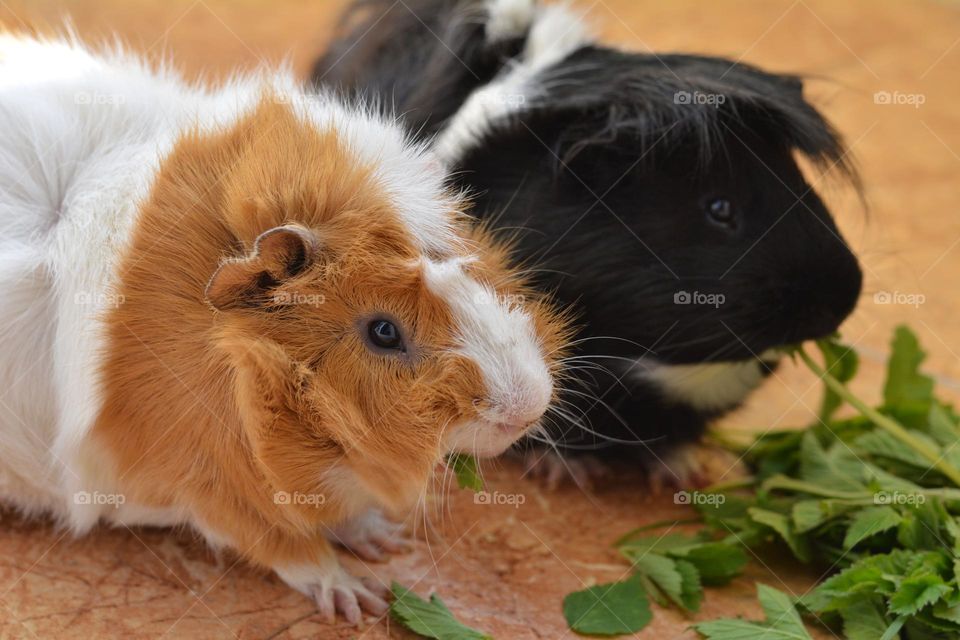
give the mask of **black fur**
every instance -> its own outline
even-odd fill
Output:
[[[793,154],[800,153],[822,168],[836,170],[860,187],[839,135],[803,97],[801,80],[722,59],[688,55],[643,55],[588,44],[537,75],[536,88],[518,108],[454,162],[457,180],[475,194],[477,216],[494,218],[499,227],[518,229],[518,253],[537,270],[541,286],[555,290],[560,301],[577,304],[584,326],[580,362],[603,366],[576,374],[593,398],[572,389],[573,412],[587,416],[583,424],[559,430],[562,441],[571,449],[605,446],[612,450],[659,451],[700,437],[708,421],[739,403],[703,409],[673,397],[636,374],[650,363],[681,364],[754,360],[768,348],[832,334],[852,310],[861,290],[861,271],[824,204],[800,171]],[[523,40],[486,46],[482,4],[474,0],[409,0],[373,27],[374,37],[358,38],[379,15],[376,11],[317,64],[317,79],[332,80],[358,95],[382,96],[382,103],[402,115],[411,130],[427,137],[443,129],[472,90],[510,71],[510,59],[522,60]],[[735,222],[718,226],[704,210],[717,197],[732,202]],[[676,304],[682,292],[724,296],[723,304]],[[390,6],[388,1],[366,0],[364,8]],[[433,16],[426,26],[416,16]]]

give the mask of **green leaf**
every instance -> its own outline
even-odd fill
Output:
[[[862,509],[854,515],[843,542],[843,547],[848,550],[867,538],[897,526],[903,520],[898,512],[888,506],[879,506]]]
[[[703,597],[703,589],[699,570],[692,563],[685,560],[676,560],[676,567],[682,578],[681,587],[680,600],[678,604],[686,610],[694,612],[698,611]]]
[[[827,520],[828,516],[824,509],[820,500],[799,500],[792,506],[791,515],[796,533],[804,533],[815,528]]]
[[[924,574],[909,577],[903,580],[897,590],[890,599],[889,609],[892,613],[902,615],[913,615],[923,608],[938,601],[953,589],[938,575],[932,573],[922,573]]]
[[[600,585],[569,594],[563,600],[563,612],[569,627],[576,632],[593,635],[616,635],[636,632],[644,628],[652,619],[649,601],[638,576],[634,576],[624,581]]]
[[[866,597],[877,595],[889,596],[895,591],[897,581],[903,576],[908,575],[914,566],[925,563],[925,554],[912,551],[898,549],[886,554],[879,554],[863,558],[855,562],[851,566],[827,579],[804,598],[804,604],[813,611],[824,612],[841,610]]]
[[[824,357],[824,369],[839,381],[845,383],[851,380],[855,375],[859,366],[859,359],[857,353],[852,348],[832,340],[819,340],[816,344]],[[822,422],[828,422],[837,409],[842,405],[842,400],[839,395],[829,388],[825,387],[819,415]]]
[[[741,573],[748,560],[746,553],[739,544],[727,542],[708,542],[685,549],[677,549],[671,552],[672,556],[684,559],[694,566],[699,573],[702,583],[708,585],[720,585],[725,584]]]
[[[920,373],[919,369],[926,355],[922,350],[914,333],[902,325],[896,328],[891,347],[891,354],[888,362],[887,377],[883,395],[886,408],[909,411],[932,404],[934,383],[931,378]]]
[[[436,640],[492,640],[491,636],[466,626],[458,621],[438,596],[432,594],[429,602],[421,598],[395,581],[391,588],[395,599],[390,606],[390,615],[402,626],[422,636]]]
[[[960,624],[960,602],[955,604],[953,603],[942,600],[937,603],[933,610],[933,615],[944,620],[958,624]]]
[[[690,611],[698,611],[703,594],[699,572],[693,564],[685,560],[669,558],[655,553],[648,553],[636,559],[634,566],[635,570],[641,574],[674,603],[684,609]]]
[[[748,511],[753,520],[770,528],[778,534],[787,544],[797,558],[803,562],[809,562],[812,558],[807,540],[796,533],[793,523],[788,516],[768,510],[757,508],[752,508]]]
[[[634,564],[634,569],[644,574],[661,590],[674,601],[679,601],[681,596],[683,579],[676,566],[676,561],[661,555],[653,553],[648,553],[637,558]]]
[[[800,476],[804,480],[832,491],[861,491],[865,488],[861,480],[863,476],[863,463],[850,452],[847,445],[838,442],[828,451],[823,448],[813,433],[808,431],[804,435],[801,442]]]
[[[797,637],[803,637],[807,635],[802,621],[791,598],[784,593],[771,587],[758,583],[757,587],[760,603],[769,624],[774,628],[795,633]]]
[[[943,546],[942,537],[940,533],[943,522],[943,515],[937,504],[931,499],[924,502],[902,512],[902,520],[898,528],[897,540],[906,549],[923,550],[939,549]]]
[[[880,607],[874,599],[864,598],[853,603],[849,606],[841,610],[844,636],[848,640],[876,640],[883,636],[889,626]]]
[[[720,620],[695,624],[693,629],[710,640],[812,640],[792,602],[786,594],[762,584],[757,584],[758,596],[766,617],[765,621],[757,623],[740,620]]]
[[[885,431],[873,431],[856,438],[854,445],[859,452],[903,462],[921,468],[925,471],[931,468],[930,461],[915,450],[904,446],[904,444],[891,434]],[[933,451],[941,454],[941,447],[931,438],[922,432],[913,431],[912,434],[916,439],[921,440]]]
[[[928,429],[931,436],[941,445],[946,448],[954,447],[960,440],[960,429],[950,416],[946,409],[940,404],[932,403],[928,419],[929,425]]]
[[[459,488],[464,489],[470,489],[476,492],[484,490],[484,484],[479,472],[478,462],[474,456],[468,454],[459,453],[448,456],[447,463],[454,472],[457,478]]]

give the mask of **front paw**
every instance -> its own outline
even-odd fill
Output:
[[[382,561],[387,553],[400,553],[410,550],[410,541],[403,533],[402,526],[387,520],[379,509],[372,509],[328,531],[328,539],[348,549],[362,559],[370,561]]]
[[[316,566],[285,568],[276,568],[276,573],[290,586],[311,598],[315,601],[319,614],[326,622],[333,623],[339,613],[349,624],[356,626],[361,622],[363,611],[378,617],[385,614],[388,608],[386,598],[389,591],[386,586],[372,579],[360,579],[343,571],[337,564],[327,569]]]
[[[728,451],[700,442],[679,445],[668,453],[649,463],[646,474],[649,492],[653,495],[660,495],[666,490],[689,490],[702,489],[731,475],[735,477],[741,474],[742,466],[737,458]]]
[[[524,453],[523,461],[525,470],[524,475],[539,480],[548,490],[555,491],[569,479],[580,489],[591,489],[609,474],[609,469],[599,458],[588,454],[578,454],[565,458],[556,452],[538,448],[534,448]]]

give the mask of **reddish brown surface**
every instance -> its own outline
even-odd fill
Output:
[[[693,51],[742,58],[776,70],[803,72],[826,79],[808,82],[808,92],[846,135],[863,169],[871,211],[868,217],[844,190],[826,189],[844,232],[863,257],[868,282],[860,308],[845,328],[846,337],[862,349],[866,366],[856,388],[868,398],[876,398],[890,330],[899,322],[911,323],[931,352],[928,369],[938,375],[944,395],[960,390],[960,309],[955,292],[960,269],[960,221],[957,180],[960,175],[960,5],[953,2],[730,0],[719,1],[587,0],[582,2],[612,41],[634,48]],[[230,558],[216,558],[189,535],[153,530],[102,530],[76,541],[45,523],[27,523],[7,513],[0,525],[0,637],[123,637],[376,638],[405,636],[382,620],[360,630],[328,627],[310,620],[310,604],[271,577],[261,576]],[[370,568],[385,579],[397,579],[424,594],[435,588],[462,618],[503,640],[570,637],[559,610],[563,595],[584,585],[619,578],[625,568],[609,548],[610,541],[636,525],[688,514],[668,497],[649,499],[635,477],[622,476],[591,495],[570,487],[550,494],[522,478],[516,464],[506,463],[488,473],[490,489],[525,496],[521,507],[476,505],[469,494],[458,492],[428,508],[435,532],[412,553]],[[98,37],[117,32],[136,49],[170,54],[188,73],[221,76],[236,67],[290,55],[297,70],[304,74],[342,4],[333,0],[72,0],[0,1],[0,21],[55,24],[69,13],[81,34]],[[734,429],[754,429],[805,423],[820,391],[808,374],[795,368],[783,368],[742,412],[726,421]],[[752,589],[755,578],[801,594],[817,576],[796,566],[754,564],[748,576],[721,590],[711,589],[698,619],[740,614],[757,615]],[[674,611],[658,611],[654,621],[638,638],[692,638],[688,621]],[[921,108],[874,104],[874,91],[924,95]],[[885,291],[925,295],[921,306],[876,304],[874,294]],[[350,561],[358,572],[370,570]]]

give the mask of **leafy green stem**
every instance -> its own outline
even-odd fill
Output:
[[[806,365],[834,392],[877,426],[886,431],[925,458],[953,482],[956,486],[960,487],[960,471],[954,467],[934,449],[924,442],[914,437],[907,429],[891,418],[882,414],[865,403],[856,396],[842,383],[827,372],[802,349],[798,349],[797,352]]]

